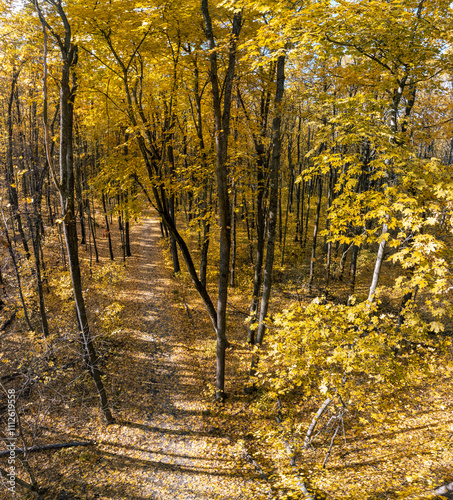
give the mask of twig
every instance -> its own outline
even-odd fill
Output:
[[[245,317],[249,317],[249,313],[241,310],[233,305],[229,303],[228,308],[232,314],[237,314]]]
[[[16,312],[13,312],[13,313],[10,318],[3,323],[0,327],[0,332],[1,332],[5,331],[8,326],[13,322],[16,316]]]
[[[244,456],[247,461],[248,461],[256,468],[260,475],[263,480],[268,481],[269,478],[262,468],[255,460],[244,446]]]
[[[45,490],[41,490],[29,483],[23,480],[16,476],[15,477],[15,483],[30,491],[36,492],[39,493]],[[0,466],[0,476],[8,477],[8,472],[2,468]]]
[[[16,372],[11,374],[5,375],[0,378],[1,382],[8,382],[13,380],[23,375],[23,374],[19,372]]]
[[[332,426],[331,423],[337,419],[337,415],[332,415],[332,416],[328,421],[328,422],[324,424],[320,429],[319,427],[317,431],[313,436],[312,434],[311,441],[312,441],[324,431],[329,431],[330,427]]]
[[[28,452],[43,451],[53,449],[59,449],[72,447],[93,445],[93,442],[86,441],[84,442],[77,442],[59,443],[46,445],[36,446],[31,447],[26,449],[27,454]],[[10,454],[10,450],[0,451],[0,456],[6,456]],[[18,448],[14,450],[16,454],[19,453],[24,453],[24,449]]]
[[[271,500],[275,498],[274,496],[274,492],[271,484],[270,483],[269,478],[262,468],[254,459],[245,447],[246,446],[243,446],[244,450],[244,455],[247,461],[249,461],[256,469],[260,475],[263,480],[267,482],[269,487],[268,500]]]
[[[301,490],[307,500],[315,500],[315,496],[312,495],[308,490],[305,481],[299,477],[299,474],[296,474],[296,478],[297,484]],[[290,458],[290,464],[293,468],[297,467],[296,462],[296,455],[289,442],[285,438],[281,438],[284,444],[288,454]],[[276,416],[276,420],[279,426],[282,428],[281,407],[280,400],[277,400],[278,415]]]
[[[269,492],[268,499],[271,500],[274,498],[273,493],[273,489],[268,476],[264,471],[262,467],[258,464],[246,448],[244,443],[242,443],[243,453],[244,457],[247,461],[253,465],[260,475],[263,480],[266,481],[269,487]],[[226,435],[225,436],[231,444],[235,442],[230,436]]]
[[[191,322],[193,323],[193,320],[192,315],[190,311],[189,307],[186,302],[185,300],[183,301],[184,307],[185,309],[188,317]]]
[[[330,456],[331,452],[336,436],[341,425],[341,423],[343,419],[342,415],[338,418],[342,418],[341,419],[338,423],[331,440],[330,445],[324,460],[323,463],[322,468],[325,468],[327,462]]]
[[[251,401],[256,397],[254,396],[247,402],[237,411],[230,416],[232,417],[237,416],[239,414],[243,411],[249,406]]]
[[[438,496],[444,496],[451,495],[453,492],[453,482],[446,484],[433,490],[433,493]]]

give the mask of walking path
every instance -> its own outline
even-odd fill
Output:
[[[155,218],[148,218],[134,228],[133,240],[133,256],[128,262],[127,276],[120,286],[115,300],[124,305],[123,316],[124,328],[128,341],[121,347],[122,355],[113,361],[113,377],[117,402],[118,423],[105,430],[98,441],[98,447],[104,455],[100,461],[97,489],[101,498],[156,499],[162,500],[193,499],[239,499],[260,488],[258,482],[250,472],[237,465],[241,450],[217,429],[209,425],[208,410],[203,402],[204,381],[201,363],[206,361],[206,340],[189,319],[183,307],[173,305],[178,292],[163,261],[159,223]],[[214,360],[211,352],[209,356],[214,374]]]

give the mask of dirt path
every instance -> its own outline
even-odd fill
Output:
[[[127,277],[118,289],[116,300],[126,306],[123,312],[124,329],[128,339],[124,346],[120,360],[114,362],[113,386],[116,399],[118,423],[101,434],[97,444],[103,455],[98,462],[99,473],[98,480],[104,483],[104,488],[98,483],[98,490],[103,498],[190,499],[229,499],[244,498],[246,493],[257,489],[256,480],[237,465],[240,449],[217,429],[210,426],[202,396],[204,386],[200,364],[201,334],[193,325],[183,309],[174,305],[177,292],[163,261],[159,224],[155,218],[150,218],[137,225],[132,236],[134,256],[128,261]],[[115,479],[103,471],[103,466],[107,470],[114,469]]]

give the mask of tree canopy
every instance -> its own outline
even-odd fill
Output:
[[[172,278],[196,293],[210,325],[215,368],[209,390],[218,405],[227,404],[229,392],[245,394],[254,419],[266,421],[276,411],[276,425],[254,429],[256,439],[290,454],[290,469],[272,463],[271,452],[254,445],[269,466],[276,498],[335,497],[324,471],[348,425],[381,423],[404,391],[420,403],[427,388],[452,371],[453,94],[453,5],[447,0],[317,0],[297,1],[187,0],[36,0],[19,2],[0,0],[0,158],[2,265],[0,269],[2,333],[12,328],[23,346],[14,357],[5,335],[6,369],[1,385],[5,398],[18,373],[27,373],[25,386],[43,383],[50,366],[67,366],[57,346],[76,341],[82,368],[92,381],[106,425],[117,425],[104,351],[114,337],[121,338],[124,305],[112,299],[99,318],[94,291],[111,285],[122,272],[112,262],[126,263],[135,254],[131,228],[141,219],[157,217]],[[392,487],[391,495],[411,495],[451,481],[451,464]],[[356,479],[337,498],[372,498],[371,490]],[[21,486],[37,493],[40,487],[25,455],[22,466],[30,478]],[[322,462],[311,453],[315,446],[325,451]],[[55,370],[54,377],[68,385],[69,380]],[[238,363],[238,374],[231,375],[230,363]],[[17,400],[15,414],[26,412]],[[313,419],[302,416],[309,407]],[[39,344],[39,362],[33,356]]]

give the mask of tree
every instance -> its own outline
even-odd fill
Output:
[[[205,23],[206,36],[210,50],[210,75],[216,139],[216,165],[219,212],[220,238],[220,257],[218,287],[217,320],[216,330],[217,340],[216,400],[223,400],[224,396],[225,372],[225,351],[227,346],[226,331],[226,311],[228,292],[228,285],[231,243],[231,224],[230,201],[228,190],[229,186],[227,161],[228,157],[228,143],[230,128],[230,118],[233,84],[236,60],[236,44],[240,33],[242,21],[242,11],[234,12],[233,18],[232,29],[228,46],[228,64],[224,81],[222,86],[223,90],[223,109],[222,104],[221,89],[217,64],[217,49],[215,41],[210,13],[207,0],[202,0],[201,8]]]
[[[44,84],[43,88],[44,104],[44,129],[47,160],[52,173],[54,183],[59,193],[64,232],[77,316],[85,362],[93,378],[100,400],[101,408],[108,425],[114,422],[99,368],[99,361],[92,339],[83,294],[78,249],[75,207],[75,184],[73,154],[73,122],[74,104],[77,86],[74,69],[77,63],[78,53],[78,47],[73,43],[71,27],[60,0],[49,0],[48,4],[55,9],[62,25],[64,35],[60,35],[48,22],[40,4],[36,0],[35,5],[43,28],[44,38]],[[59,157],[59,175],[55,170],[50,150],[50,141],[47,117],[47,30],[51,33],[60,50],[62,60],[60,84],[60,134]]]

